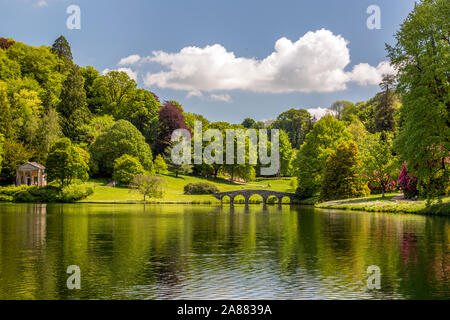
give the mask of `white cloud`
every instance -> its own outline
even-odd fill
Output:
[[[318,107],[316,108],[311,108],[306,110],[312,115],[310,116],[315,116],[317,120],[318,120],[327,114],[332,114],[335,112],[327,108]]]
[[[186,96],[187,98],[194,97],[200,97],[204,95],[199,91],[197,90],[193,91],[188,92],[187,96]]]
[[[43,0],[41,0],[33,4],[33,6],[41,8],[42,7],[48,7],[48,5],[47,1]]]
[[[238,57],[219,44],[203,47],[186,47],[175,53],[169,53],[162,51],[154,51],[151,56],[138,59],[142,61],[158,63],[169,70],[152,73],[147,73],[144,78],[145,85],[191,92],[211,92],[221,90],[246,90],[258,92],[329,92],[345,90],[348,82],[353,81],[362,85],[373,84],[378,84],[382,73],[391,68],[387,62],[380,63],[376,68],[366,64],[358,64],[350,73],[344,70],[350,63],[350,53],[347,46],[348,42],[341,35],[335,35],[329,30],[322,29],[314,32],[308,32],[294,43],[284,37],[275,42],[275,51],[262,60],[252,58]],[[121,60],[128,60],[131,56]]]
[[[231,98],[230,95],[226,94],[211,94],[210,97],[210,99],[217,101],[230,102],[231,102]]]
[[[350,79],[363,85],[378,85],[382,80],[382,76],[385,74],[396,74],[395,69],[386,61],[382,61],[384,62],[379,63],[377,67],[373,67],[366,63],[362,63],[355,66],[352,71],[349,75]]]
[[[102,75],[104,75],[109,72],[112,71],[116,71],[123,72],[127,73],[130,78],[136,81],[137,81],[138,72],[136,71],[131,70],[133,69],[127,68],[109,69],[107,68],[102,71]]]
[[[141,59],[140,55],[136,54],[135,54],[127,57],[123,58],[119,61],[118,66],[133,65],[139,62]]]

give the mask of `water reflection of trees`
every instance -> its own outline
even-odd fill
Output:
[[[448,295],[449,260],[447,249],[450,231],[448,220],[434,217],[369,213],[316,211],[306,207],[270,206],[264,212],[261,206],[251,206],[247,212],[243,206],[236,206],[233,213],[226,207],[164,206],[141,206],[86,205],[2,206],[0,217],[0,298],[170,298],[208,285],[216,280],[231,281],[230,274],[245,282],[267,275],[268,285],[276,287],[280,292],[297,292],[300,298],[309,290],[319,297],[350,297],[356,293],[361,297],[416,297]],[[369,265],[378,265],[382,271],[382,291],[377,293],[369,292],[365,287],[366,270]],[[68,291],[65,286],[67,265],[79,265],[82,272],[82,291]]]

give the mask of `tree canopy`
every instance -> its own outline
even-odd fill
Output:
[[[91,167],[94,174],[106,176],[111,176],[113,172],[115,160],[125,154],[137,158],[145,170],[152,171],[152,152],[143,135],[129,122],[125,120],[120,120],[100,134],[89,148],[89,150],[92,155],[92,165]]]
[[[319,191],[322,183],[324,167],[328,156],[343,142],[351,141],[351,135],[347,130],[344,123],[338,120],[331,115],[326,115],[317,122],[307,136],[304,143],[301,147],[294,162],[297,171],[298,185],[297,194],[303,198],[311,197]]]
[[[450,152],[450,121],[449,116],[450,108],[449,79],[450,61],[449,57],[450,45],[449,35],[450,23],[449,15],[450,9],[450,2],[445,0],[422,0],[408,16],[395,35],[396,42],[395,46],[387,46],[388,54],[392,65],[398,70],[397,85],[397,91],[402,97],[402,108],[400,109],[402,122],[396,142],[396,149],[402,160],[407,161],[410,172],[418,177],[418,185],[422,193],[432,197],[442,195],[445,191],[449,182],[448,168]]]

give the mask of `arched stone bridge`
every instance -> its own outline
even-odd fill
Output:
[[[217,193],[213,195],[222,202],[224,197],[228,196],[230,199],[230,205],[234,207],[234,200],[236,196],[240,195],[245,198],[245,205],[248,206],[249,204],[249,198],[254,195],[258,195],[262,197],[265,206],[269,197],[274,196],[278,199],[278,204],[282,205],[281,204],[284,197],[289,197],[291,201],[295,199],[296,195],[292,193],[281,192],[268,190],[259,190],[244,189],[240,190],[237,190]]]

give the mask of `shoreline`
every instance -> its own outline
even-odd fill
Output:
[[[381,195],[373,195],[368,197],[351,199],[339,200],[324,202],[315,204],[315,207],[321,209],[329,209],[346,210],[370,212],[398,213],[445,216],[450,216],[450,196],[443,197],[441,204],[435,201],[429,206],[427,206],[426,200],[415,200],[415,201],[403,199],[399,200],[399,193],[394,194],[389,194],[382,198]]]
[[[292,205],[295,206],[307,206],[325,210],[357,211],[366,212],[389,213],[414,214],[440,216],[450,216],[450,197],[444,197],[441,203],[434,203],[429,207],[426,206],[426,200],[406,201],[408,200],[392,200],[392,198],[398,197],[399,194],[389,194],[384,199],[378,195],[374,195],[369,197],[330,201],[326,202],[313,204],[313,199],[306,199],[297,203],[281,203],[282,206]],[[125,200],[97,200],[85,201],[81,200],[76,202],[55,202],[43,203],[21,202],[0,202],[0,204],[32,204],[45,205],[72,204],[116,205],[191,205],[195,206],[230,207],[229,202],[225,202],[204,200],[182,201],[161,201]],[[235,207],[245,207],[244,203],[235,203]],[[262,201],[261,203],[249,203],[250,206],[263,205]],[[267,206],[279,206],[279,203],[268,203]]]

